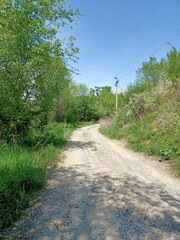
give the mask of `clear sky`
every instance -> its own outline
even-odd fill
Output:
[[[79,60],[75,67],[80,71],[80,75],[74,76],[74,80],[79,83],[86,83],[88,87],[101,86],[110,86],[114,89],[114,75],[119,78],[121,87],[124,89],[131,82],[135,81],[135,71],[143,61],[147,61],[150,56],[154,56],[158,59],[165,57],[167,52],[172,48],[165,43],[169,42],[180,51],[180,0],[67,0],[67,4],[79,9],[84,16],[79,19],[78,26],[73,29],[71,33],[76,37],[76,46],[80,48]]]

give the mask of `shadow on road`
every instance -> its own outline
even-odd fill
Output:
[[[66,150],[73,151],[73,150],[82,149],[86,149],[90,147],[92,147],[96,144],[95,143],[94,141],[87,141],[89,142],[81,141],[71,141],[69,139],[66,145]]]
[[[87,240],[92,239],[96,240],[111,239],[134,240],[145,239],[154,239],[158,240],[167,239],[174,239],[178,240],[180,235],[180,204],[178,200],[166,192],[151,184],[146,184],[140,181],[135,177],[125,174],[117,178],[110,177],[105,173],[96,174],[91,177],[80,171],[80,166],[76,165],[76,167],[70,168],[62,167],[53,170],[51,177],[52,181],[47,190],[43,194],[41,199],[42,205],[35,210],[30,217],[30,220],[25,222],[20,229],[21,239],[31,239],[46,240],[50,239],[57,240]]]

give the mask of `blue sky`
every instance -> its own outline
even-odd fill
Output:
[[[154,56],[158,59],[166,56],[166,53],[172,48],[165,42],[170,42],[180,51],[180,0],[67,0],[67,4],[79,9],[84,16],[78,20],[78,26],[74,27],[71,33],[76,39],[75,45],[80,48],[79,59],[75,67],[80,71],[80,75],[74,76],[74,80],[79,83],[85,83],[88,87],[101,86],[110,86],[114,89],[114,75],[119,78],[121,87],[125,89],[127,85],[135,80],[135,71],[143,61],[147,61],[150,56]]]

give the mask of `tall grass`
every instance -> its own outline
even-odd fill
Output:
[[[173,160],[176,170],[176,174],[180,177],[180,128],[171,129],[171,131],[162,129],[153,130],[149,127],[153,124],[154,114],[150,114],[142,120],[131,123],[125,127],[119,127],[118,121],[105,129],[101,129],[102,133],[109,137],[117,139],[123,139],[127,141],[127,146],[136,151],[144,152],[150,155],[154,155],[158,157],[162,161],[169,160]]]
[[[60,159],[59,154],[62,150],[67,138],[69,137],[73,130],[73,128],[70,124],[66,124],[51,123],[47,127],[42,134],[42,136],[37,139],[37,143],[31,148],[25,148],[18,146],[12,148],[6,145],[1,145],[0,148],[0,227],[1,229],[10,225],[20,218],[24,214],[24,210],[28,207],[31,200],[37,193],[45,184],[46,180],[47,166],[54,166]]]
[[[35,191],[39,190],[44,186],[45,180],[45,170],[42,166],[40,160],[41,162],[40,155],[37,153],[28,151],[24,149],[15,149],[13,150],[8,148],[1,148],[0,173],[0,227],[4,227],[8,225],[18,219],[22,213],[22,212],[27,206]]]

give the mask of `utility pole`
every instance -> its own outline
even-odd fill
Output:
[[[118,114],[118,85],[119,81],[117,77],[114,77],[116,81],[115,85],[116,87],[116,114]]]

